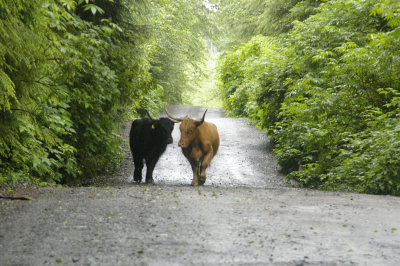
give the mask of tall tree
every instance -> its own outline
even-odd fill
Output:
[[[155,50],[152,62],[152,72],[155,78],[164,89],[164,98],[167,102],[174,103],[182,103],[182,93],[191,89],[198,76],[202,74],[204,60],[204,56],[206,51],[206,40],[211,38],[213,26],[209,19],[210,11],[201,1],[192,0],[186,1],[160,1],[153,3],[157,14],[153,20],[153,29]]]
[[[311,14],[315,13],[315,9],[321,2],[317,0],[291,0],[287,1],[275,0],[236,0],[232,1],[224,0],[213,0],[216,12],[216,19],[220,28],[220,31],[223,36],[219,44],[222,50],[227,48],[247,42],[255,35],[273,36],[277,36],[284,33],[288,33],[293,26],[293,22],[297,20],[302,21],[309,17]]]

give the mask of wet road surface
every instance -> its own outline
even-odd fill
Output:
[[[117,176],[97,178],[92,187],[58,188],[20,188],[18,192],[34,199],[26,201],[0,199],[0,265],[400,265],[400,198],[396,197],[317,191],[297,188],[280,175],[268,140],[263,133],[246,124],[244,119],[225,118],[220,109],[209,109],[205,120],[215,123],[219,130],[221,141],[219,152],[207,171],[208,177],[205,186],[199,187],[190,186],[192,176],[190,167],[177,145],[179,138],[179,130],[176,124],[173,136],[174,140],[160,160],[154,173],[155,185],[132,184],[132,159],[128,151]],[[171,106],[168,111],[177,116],[188,114],[199,117],[205,109],[194,107]]]
[[[271,151],[271,147],[268,139],[262,131],[255,130],[253,126],[247,125],[246,119],[230,118],[226,118],[222,109],[209,108],[206,114],[205,121],[216,124],[220,137],[220,147],[218,153],[214,158],[210,166],[207,170],[207,177],[206,186],[230,187],[235,186],[262,187],[286,187],[291,185],[286,180],[284,176],[279,173],[276,161]],[[190,185],[192,178],[192,171],[189,163],[182,153],[178,143],[180,136],[179,123],[176,124],[172,135],[174,140],[173,144],[169,145],[165,153],[161,158],[154,172],[154,179],[156,184],[182,185]],[[201,118],[206,108],[202,107],[170,106],[168,110],[170,114],[176,117],[183,117],[187,115],[193,118]],[[160,116],[166,116],[163,112]]]

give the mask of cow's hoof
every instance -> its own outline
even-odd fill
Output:
[[[134,182],[139,183],[141,183],[141,179],[139,179],[135,178],[134,181]]]
[[[198,182],[196,182],[192,181],[191,185],[194,186],[198,186]]]
[[[146,183],[149,184],[154,184],[154,180],[152,179],[146,179]]]
[[[200,177],[198,181],[198,185],[201,185],[199,186],[204,185],[205,181],[206,183],[206,178],[204,177],[205,178],[201,177]]]

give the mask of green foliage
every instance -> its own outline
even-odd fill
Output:
[[[246,103],[247,99],[247,94],[241,98],[237,97],[241,89],[244,78],[244,74],[241,68],[241,66],[246,58],[245,56],[242,56],[242,50],[239,49],[228,54],[224,56],[220,63],[219,78],[219,85],[221,88],[221,93],[224,100],[224,107],[226,110],[228,115],[235,116],[245,116],[245,106],[242,104],[237,104],[239,99],[242,103]]]
[[[399,166],[400,146],[400,118],[398,110],[382,115],[369,124],[369,128],[362,132],[353,135],[351,139],[352,149],[342,150],[338,158],[340,162],[330,173],[324,176],[328,181],[321,187],[329,189],[338,187],[344,190],[353,190],[370,193],[381,194],[397,194],[400,190],[400,170]]]
[[[287,57],[282,50],[281,42],[273,37],[268,37],[256,36],[251,41],[235,50],[225,55],[220,63],[219,70],[219,86],[221,87],[226,110],[229,115],[236,116],[250,116],[262,128],[269,128],[275,125],[277,115],[280,109],[281,103],[288,86],[285,82],[288,75],[289,62]],[[263,105],[263,110],[258,107]]]
[[[183,95],[183,104],[189,105],[202,106],[212,107],[217,108],[222,108],[223,106],[221,97],[219,89],[218,89],[216,76],[217,72],[217,63],[219,55],[218,54],[215,46],[210,44],[208,48],[206,67],[205,72],[207,73],[203,77],[199,77],[199,82],[196,82],[194,90],[187,90]]]
[[[76,149],[62,139],[67,136],[74,133],[69,114],[65,109],[68,105],[61,101],[66,95],[66,91],[58,90],[49,76],[55,65],[52,59],[56,52],[48,46],[48,38],[55,37],[49,29],[41,26],[49,22],[42,9],[44,1],[37,1],[13,1],[3,2],[0,6],[0,60],[1,86],[0,119],[0,161],[1,165],[0,176],[0,183],[21,181],[25,180],[58,181],[62,180],[62,172],[73,176],[77,174],[76,161],[74,155]]]
[[[399,4],[395,1],[382,1],[334,0],[322,2],[313,15],[303,21],[294,21],[294,25],[290,32],[276,37],[255,37],[250,41],[224,56],[220,64],[220,87],[225,96],[225,106],[231,115],[247,115],[261,128],[266,130],[276,144],[275,151],[278,160],[289,177],[297,179],[304,186],[329,189],[400,195],[399,160],[399,147],[400,135],[398,129],[400,81],[398,77],[400,70],[400,41]],[[289,10],[290,14],[296,13],[304,2]]]
[[[203,45],[202,38],[207,35],[207,12],[199,1],[188,1],[176,3],[161,0],[152,2],[133,0],[8,0],[0,2],[0,185],[11,182],[35,182],[42,183],[65,182],[84,182],[93,175],[112,171],[121,156],[120,149],[121,140],[119,133],[122,126],[143,108],[157,112],[167,101],[179,103],[180,97],[189,81],[187,67],[190,61],[193,65],[191,71],[197,72],[196,65],[201,63]],[[179,84],[178,91],[174,91],[174,84]]]
[[[273,36],[277,36],[289,32],[293,26],[293,21],[303,21],[311,15],[315,13],[315,9],[322,2],[317,0],[289,0],[285,1],[279,0],[209,0],[218,7],[215,14],[219,30],[220,40],[218,43],[221,49],[228,49],[232,47],[249,41],[254,35]]]
[[[156,39],[151,71],[155,78],[165,90],[164,99],[167,102],[176,104],[183,103],[182,95],[193,90],[203,75],[202,71],[204,67],[204,58],[206,50],[205,41],[213,38],[212,33],[213,26],[209,21],[209,15],[210,11],[204,5],[202,1],[193,0],[183,1],[160,1],[153,3],[158,11],[157,15],[153,18],[153,33],[156,37]]]

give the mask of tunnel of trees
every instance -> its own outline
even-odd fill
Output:
[[[141,116],[141,110],[146,109],[156,115],[165,104],[188,103],[187,98],[206,74],[205,64],[210,47],[217,47],[219,54],[217,80],[218,94],[228,115],[248,117],[252,123],[270,136],[278,161],[289,178],[294,178],[303,186],[322,189],[400,195],[400,2],[395,0],[190,0],[2,0],[0,7],[0,185],[22,182],[45,184],[56,183],[85,182],[89,177],[114,171],[118,161],[124,156],[121,150],[121,130],[131,118]]]
[[[93,175],[112,171],[122,155],[120,150],[121,138],[119,133],[122,126],[143,108],[156,113],[165,103],[181,103],[181,93],[191,86],[191,79],[200,74],[206,40],[211,38],[213,28],[208,21],[209,10],[199,1],[95,0],[1,0],[0,5],[0,132],[0,184],[24,181],[39,183],[66,182],[81,182]]]

